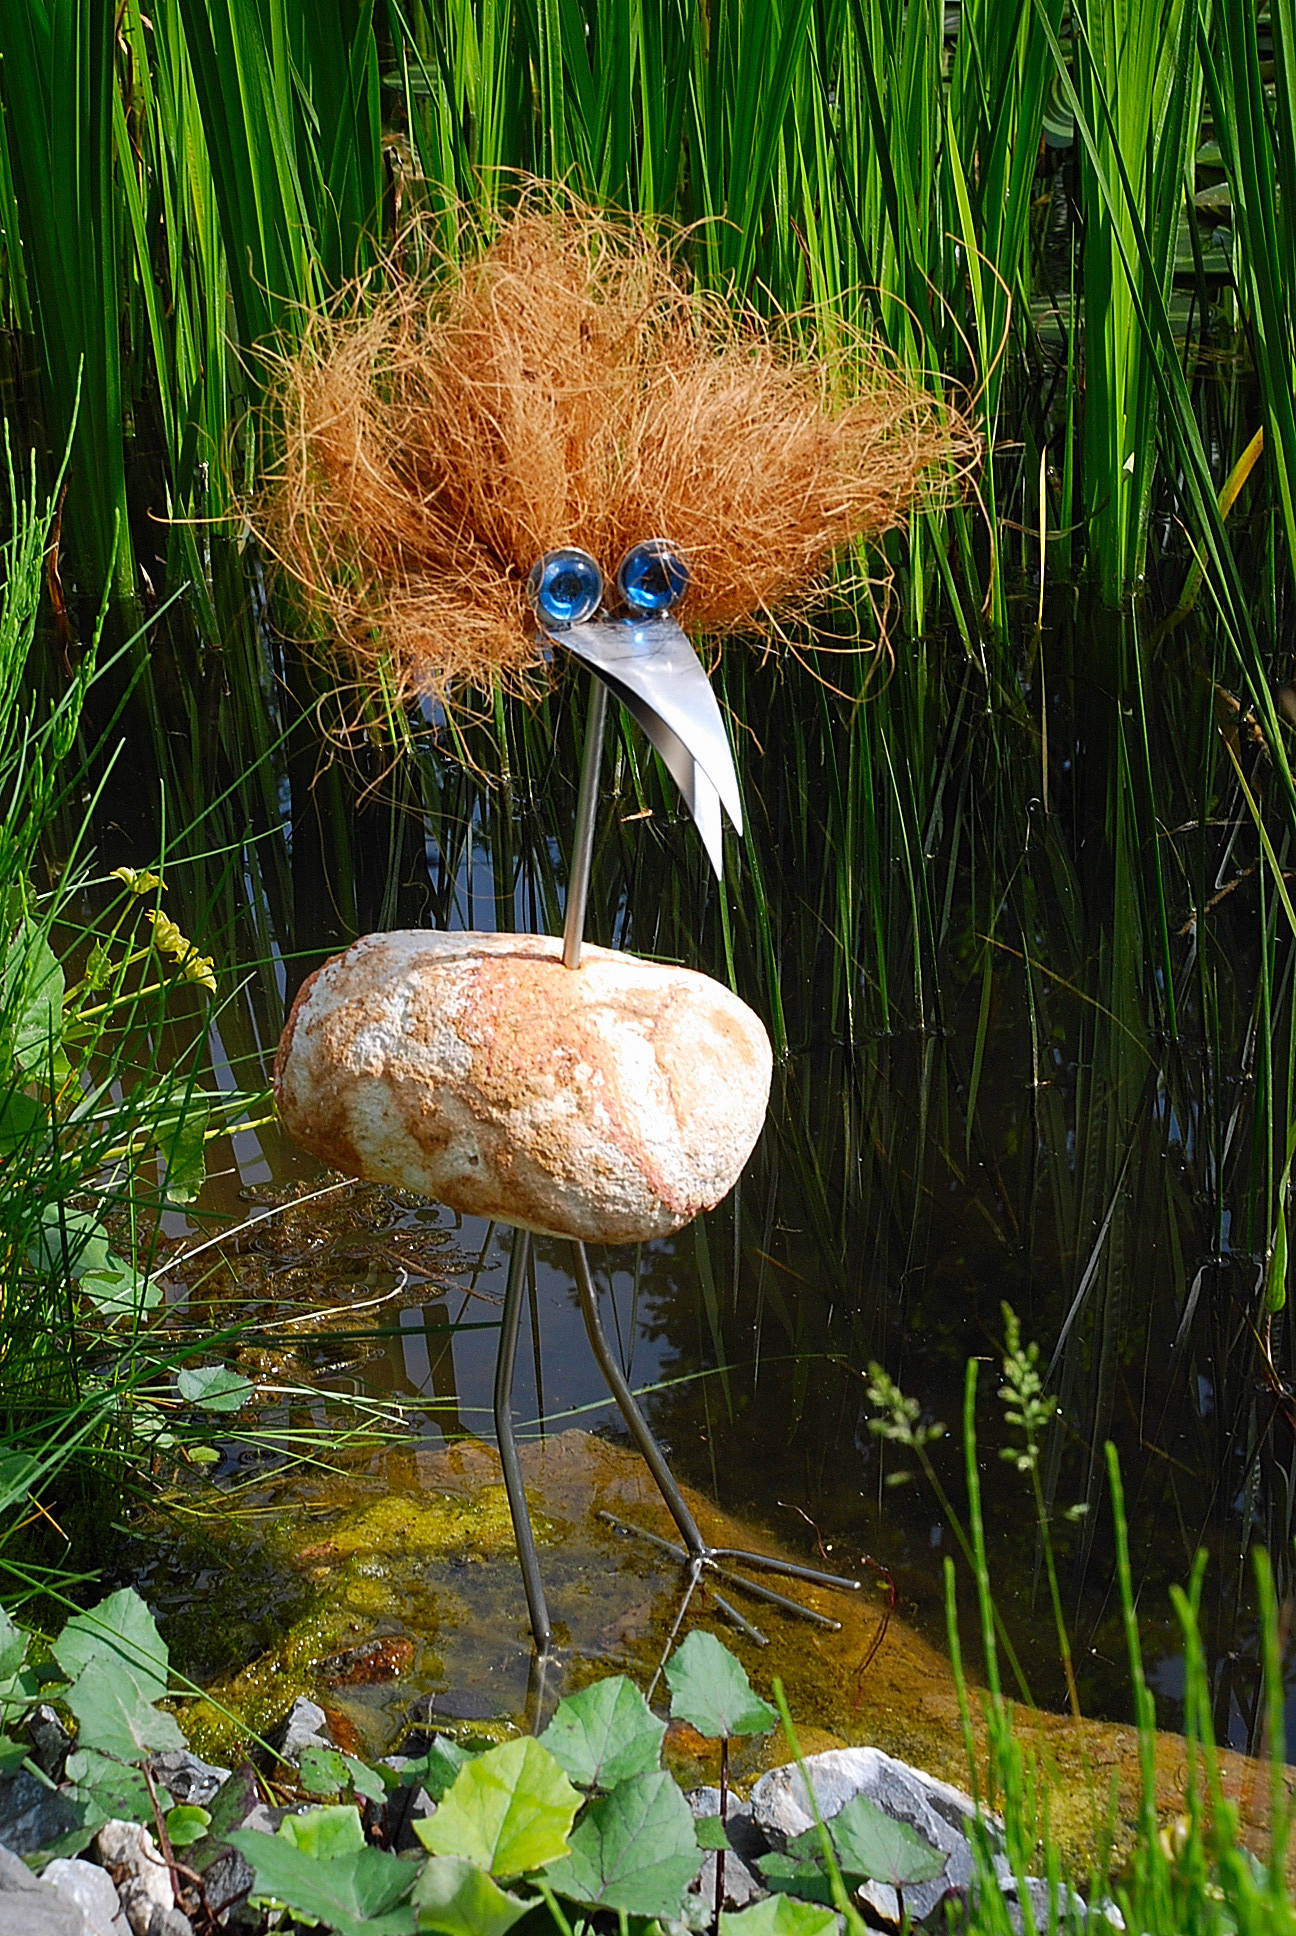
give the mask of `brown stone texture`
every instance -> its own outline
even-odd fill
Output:
[[[414,1189],[459,1211],[597,1243],[638,1242],[670,1234],[729,1193],[765,1120],[771,1069],[770,1045],[758,1017],[724,987],[701,974],[586,945],[575,971],[562,966],[560,942],[550,937],[406,931],[366,937],[324,965],[300,993],[283,1034],[274,1075],[281,1116],[294,1140],[337,1170]]]

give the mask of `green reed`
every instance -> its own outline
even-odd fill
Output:
[[[1115,1446],[1106,1447],[1106,1475],[1118,1564],[1118,1583],[1139,1747],[1140,1785],[1137,1826],[1131,1853],[1116,1872],[1097,1863],[1081,1885],[1090,1905],[1113,1903],[1126,1926],[1168,1936],[1173,1932],[1260,1932],[1294,1927],[1288,1880],[1288,1813],[1278,1608],[1266,1554],[1257,1548],[1254,1563],[1261,1612],[1260,1645],[1268,1730],[1270,1811],[1267,1860],[1251,1853],[1241,1840],[1239,1810],[1223,1793],[1213,1727],[1211,1686],[1200,1626],[1206,1553],[1195,1555],[1189,1588],[1170,1590],[1185,1668],[1186,1779],[1179,1816],[1167,1824],[1158,1785],[1155,1713],[1144,1670],[1123,1484]],[[1066,1885],[1048,1821],[1048,1779],[1015,1736],[1012,1708],[991,1678],[981,1699],[986,1723],[992,1806],[1000,1808],[1004,1843],[1017,1884],[1024,1928],[1046,1935],[1086,1926],[1086,1920]],[[972,1830],[979,1884],[968,1928],[989,1935],[1012,1927],[996,1877],[993,1845],[980,1819]],[[976,1697],[963,1672],[954,1562],[945,1561],[947,1632],[958,1685],[973,1793],[978,1794],[980,1769],[970,1719]],[[980,1623],[988,1660],[993,1658],[992,1582],[983,1543],[977,1546],[975,1569]],[[970,1411],[965,1448],[973,1525],[979,1488],[974,1416]],[[1043,1916],[1033,1905],[1024,1879],[1042,1873],[1048,1884]],[[975,1366],[969,1366],[969,1392],[975,1391]],[[1095,1840],[1101,1839],[1102,1822],[1095,1818]]]
[[[141,1386],[166,1375],[149,1345],[149,1321],[164,1296],[154,1268],[159,1212],[195,1199],[205,1176],[205,1148],[247,1112],[255,1097],[215,1092],[198,1079],[204,1037],[218,1016],[216,968],[165,911],[161,873],[122,867],[107,879],[95,862],[91,821],[123,746],[84,738],[87,699],[113,666],[100,660],[104,613],[64,691],[48,706],[36,690],[36,621],[57,499],[42,502],[34,480],[20,487],[10,465],[6,506],[10,535],[0,551],[0,1265],[0,1569],[25,1551],[27,1579],[55,1579],[99,1543],[92,1533],[69,1561],[60,1514],[82,1534],[78,1498],[107,1464],[126,1468],[147,1449]]]

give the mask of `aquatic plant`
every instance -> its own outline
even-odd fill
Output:
[[[53,1555],[55,1580],[69,1542],[58,1523],[59,1499],[75,1509],[63,1467],[89,1452],[128,1465],[148,1443],[150,1406],[137,1403],[141,1382],[158,1371],[143,1342],[149,1317],[162,1300],[151,1257],[159,1211],[194,1201],[205,1177],[205,1144],[246,1114],[254,1099],[238,1091],[214,1093],[199,1081],[199,1061],[217,980],[215,967],[159,906],[166,885],[159,872],[124,868],[96,880],[90,824],[96,758],[110,766],[120,747],[87,748],[80,738],[88,695],[102,673],[99,635],[90,641],[56,703],[43,705],[30,678],[36,614],[57,504],[40,500],[34,477],[21,490],[9,466],[10,535],[0,554],[0,1175],[0,1562],[30,1588],[44,1573],[22,1566],[22,1538]]]

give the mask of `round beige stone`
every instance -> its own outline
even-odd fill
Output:
[[[410,1188],[457,1210],[587,1242],[624,1244],[668,1235],[728,1194],[756,1142],[767,1105],[773,1057],[757,1015],[724,987],[702,974],[587,945],[575,971],[562,966],[560,941],[552,937],[419,931],[368,936],[326,963],[301,989],[281,1039],[274,1079],[282,1120],[297,1144],[344,1173]]]

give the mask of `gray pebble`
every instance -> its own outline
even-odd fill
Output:
[[[129,1927],[122,1913],[117,1889],[106,1870],[93,1862],[79,1859],[71,1860],[59,1858],[47,1864],[41,1879],[56,1889],[61,1896],[79,1905],[94,1936],[130,1936]]]
[[[35,1876],[22,1861],[8,1849],[0,1846],[0,1936],[93,1936],[81,1907]]]

